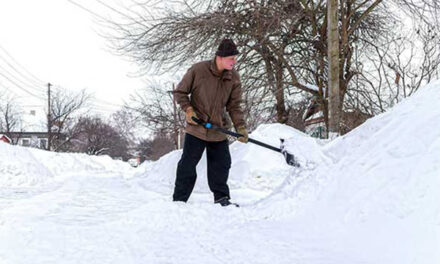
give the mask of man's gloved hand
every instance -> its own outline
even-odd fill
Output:
[[[192,117],[198,118],[198,117],[194,110],[192,106],[188,106],[190,107],[187,107],[186,112],[186,122],[193,125],[197,125],[197,124],[193,119],[192,121]]]
[[[246,129],[247,128],[243,126],[239,126],[241,127],[237,128],[237,133],[241,134],[242,135],[244,136],[238,138],[237,140],[243,143],[247,143],[248,141],[248,133]]]

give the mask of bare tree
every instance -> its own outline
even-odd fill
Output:
[[[157,160],[164,155],[175,149],[174,140],[170,136],[162,134],[157,134],[151,139],[144,139],[138,144],[137,149],[141,156],[141,161],[148,160],[153,160],[153,161]]]
[[[19,107],[14,98],[10,95],[3,95],[0,99],[1,104],[0,105],[0,131],[5,134],[12,139],[11,132],[19,132],[21,129],[21,112]],[[17,138],[13,144],[17,144]]]
[[[157,82],[151,82],[148,87],[138,92],[131,96],[130,108],[135,111],[136,116],[135,118],[141,122],[143,126],[151,130],[156,135],[162,134],[163,135],[173,135],[175,146],[176,149],[178,140],[179,131],[183,129],[185,120],[183,113],[177,109],[177,105],[173,102],[173,98],[171,92],[173,88],[173,84],[164,84]]]
[[[406,97],[410,96],[422,86],[429,82],[435,77],[438,72],[440,61],[440,38],[439,34],[432,25],[426,25],[422,21],[415,25],[415,30],[403,27],[396,31],[401,33],[383,36],[383,39],[370,44],[370,52],[364,54],[362,60],[362,70],[356,77],[352,87],[349,92],[346,107],[352,109],[358,109],[370,115],[374,115],[385,111]]]
[[[114,28],[117,33],[113,39],[117,50],[122,54],[132,56],[145,70],[153,67],[166,71],[179,68],[195,61],[211,56],[219,40],[226,36],[234,38],[242,50],[239,68],[247,96],[247,103],[258,103],[253,105],[246,105],[249,109],[257,106],[267,111],[262,115],[273,116],[278,122],[287,123],[290,116],[287,102],[300,91],[317,98],[322,106],[326,123],[328,124],[328,104],[329,90],[327,85],[329,68],[327,56],[327,9],[326,0],[309,1],[305,0],[293,0],[289,1],[275,0],[270,1],[232,0],[208,1],[193,0],[191,1],[175,1],[183,6],[179,9],[161,9],[158,16],[150,11],[152,1],[137,2],[139,10],[127,14],[125,23],[114,23]],[[363,1],[357,0],[340,0],[338,9],[339,19],[339,97],[338,109],[342,109],[346,95],[354,76],[359,74],[359,65],[353,65],[354,46],[373,44],[385,32],[391,32],[398,19],[394,17],[392,4],[397,2],[407,10],[416,10],[420,13],[433,15],[438,8],[439,0],[430,1],[426,0]]]
[[[120,135],[124,135],[130,142],[134,142],[136,137],[135,132],[136,128],[138,127],[138,123],[139,119],[136,115],[134,109],[126,107],[123,107],[123,108],[117,111],[113,114],[111,115],[110,120],[111,124],[115,127]]]
[[[150,17],[148,11],[132,19],[132,27],[123,27],[119,25],[114,25],[121,37],[117,38],[118,50],[125,54],[128,53],[143,66],[147,68],[155,66],[164,70],[180,67],[194,61],[211,57],[217,44],[225,35],[233,35],[237,42],[242,48],[242,56],[252,63],[243,63],[239,70],[246,73],[243,79],[244,87],[252,86],[263,90],[263,92],[247,93],[261,98],[251,97],[249,101],[267,101],[267,95],[273,96],[271,102],[275,107],[279,122],[285,123],[288,115],[285,106],[284,85],[284,69],[282,63],[270,51],[268,44],[270,38],[278,37],[283,31],[295,33],[298,22],[301,18],[299,5],[294,2],[286,3],[282,1],[276,1],[262,5],[253,1],[219,1],[209,5],[209,9],[204,9],[205,5],[200,5],[201,1],[185,2],[186,6],[177,12],[172,10],[165,12],[166,16],[159,18]],[[281,49],[286,48],[290,42],[284,44],[280,39]],[[280,19],[278,15],[283,15],[284,19]],[[261,77],[267,74],[267,79]]]
[[[108,155],[114,158],[119,158],[123,160],[128,160],[130,157],[128,151],[128,143],[127,139],[120,135],[116,129],[102,120],[100,117],[81,117],[75,125],[73,130],[74,138],[71,142],[73,151],[86,153],[90,155]]]
[[[66,139],[63,135],[72,126],[74,122],[73,118],[75,114],[81,109],[86,106],[91,97],[87,94],[85,90],[82,90],[78,92],[72,92],[63,88],[59,87],[53,90],[51,98],[51,120],[49,120],[51,129],[51,133],[49,134],[51,145],[47,147],[50,149],[54,149],[55,151],[65,149],[62,147],[66,144],[66,140],[70,140],[70,138]]]

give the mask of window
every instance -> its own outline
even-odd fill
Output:
[[[40,141],[39,148],[44,149],[48,148],[47,147],[47,139],[40,139]]]
[[[24,138],[22,139],[21,140],[21,145],[26,147],[30,146],[30,139],[28,138]]]

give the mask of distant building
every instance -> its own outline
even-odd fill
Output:
[[[28,147],[32,147],[44,149],[47,149],[48,145],[48,133],[46,132],[10,132],[6,134],[8,134],[10,139],[10,143],[22,146]]]
[[[38,114],[36,110],[30,110],[28,113],[23,115],[22,118],[21,127],[20,131],[14,131],[10,132],[0,131],[0,135],[1,134],[8,138],[9,143],[22,146],[39,148],[43,149],[47,149],[48,145],[48,135],[45,120],[45,115],[43,111],[38,112]]]
[[[4,142],[9,144],[12,143],[12,140],[7,136],[3,134],[0,134],[0,141]]]

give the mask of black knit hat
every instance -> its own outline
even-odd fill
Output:
[[[232,40],[230,39],[224,39],[220,44],[216,53],[217,56],[223,57],[234,56],[238,54],[240,54],[239,53],[236,46]]]

